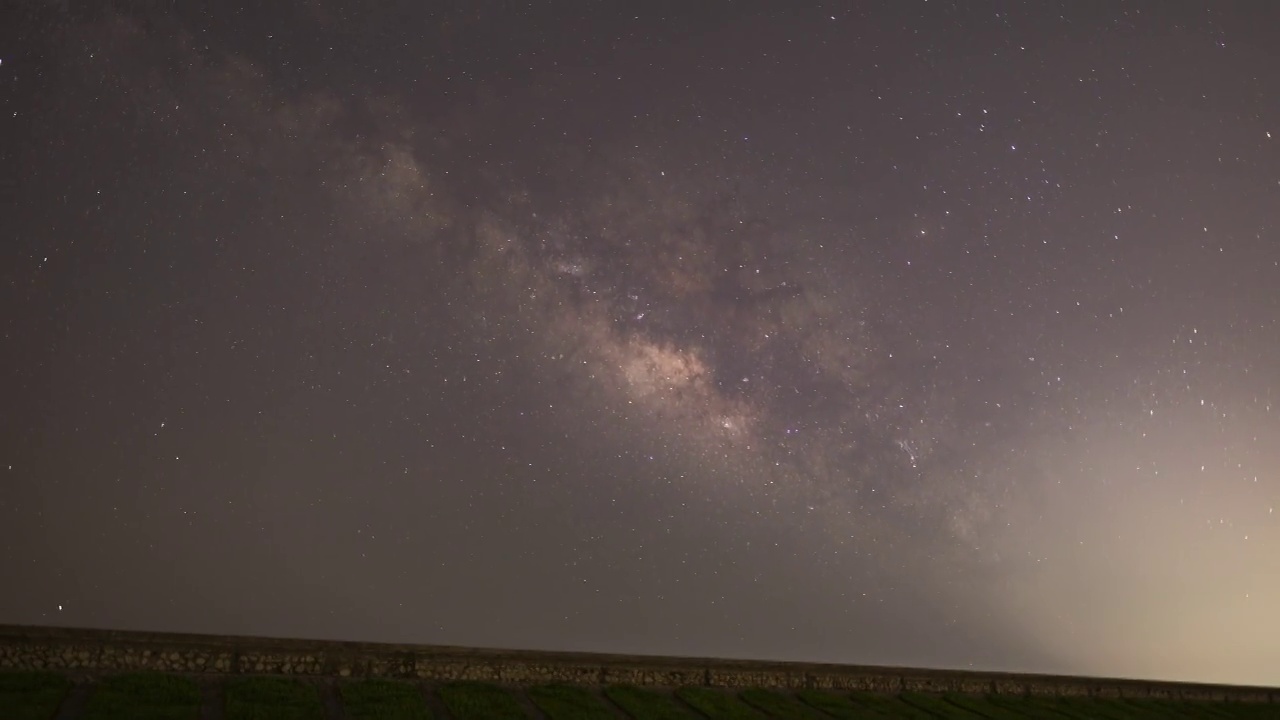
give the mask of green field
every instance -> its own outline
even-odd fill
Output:
[[[868,718],[974,719],[1117,720],[1280,720],[1280,704],[1065,698],[904,693],[896,695],[809,690],[796,691],[686,687],[673,690],[619,686],[598,688],[551,685],[517,688],[474,682],[428,683],[391,680],[306,680],[269,677],[190,677],[157,673],[127,673],[76,683],[54,672],[0,672],[0,720],[199,720],[206,717],[239,720],[519,720],[544,717],[550,720],[848,720]]]
[[[158,674],[129,673],[104,678],[89,696],[82,717],[88,720],[128,720],[132,718],[146,718],[150,720],[197,720],[201,706],[200,689],[195,681],[187,677]]]

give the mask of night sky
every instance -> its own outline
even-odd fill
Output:
[[[1280,172],[1280,2],[446,2],[94,3],[24,0],[3,11],[0,56],[0,622],[270,636],[1006,670],[1280,684]]]

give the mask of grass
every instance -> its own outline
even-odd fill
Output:
[[[1117,699],[1079,698],[1059,698],[1057,707],[1064,709],[1076,717],[1083,718],[1097,718],[1101,720],[1142,720],[1149,718],[1158,717],[1136,706],[1128,705]]]
[[[860,720],[866,718],[892,717],[876,710],[854,702],[851,696],[835,692],[816,690],[800,690],[795,694],[804,704],[839,720]]]
[[[67,677],[59,673],[39,671],[0,671],[0,707],[5,709],[5,720],[47,720],[53,717],[63,700],[69,693],[73,684]]]
[[[442,701],[456,720],[524,720],[528,717],[517,700],[510,692],[492,684],[476,682],[453,682],[441,686],[438,692]]]
[[[1048,720],[1062,720],[1079,717],[1057,698],[1049,697],[1036,697],[997,695],[988,695],[985,699],[992,706],[1017,713],[1022,712],[1029,717],[1044,718]]]
[[[1180,718],[1202,718],[1206,720],[1217,720],[1280,717],[1280,709],[1273,706],[1235,705],[1224,703],[1130,699],[1074,698],[1024,698],[994,695],[984,698],[988,704],[1015,713],[1006,717],[1036,717],[1058,720],[1073,718],[1080,720],[1176,720]],[[1258,715],[1250,714],[1260,710]]]
[[[544,685],[530,688],[527,693],[533,703],[551,720],[613,720],[616,716],[603,700],[585,688],[561,685]]]
[[[811,706],[806,704],[793,694],[759,688],[743,690],[739,695],[744,702],[769,717],[779,720],[827,720],[828,716]]]
[[[225,716],[227,720],[324,720],[325,712],[316,686],[294,679],[262,677],[229,679],[226,688],[226,709]]]
[[[1222,704],[1213,705],[1205,703],[1186,701],[1151,699],[1130,699],[1121,701],[1125,705],[1135,708],[1146,713],[1147,717],[1186,718],[1203,718],[1207,720],[1218,718],[1237,716],[1224,716],[1220,710]],[[1280,716],[1280,713],[1273,708],[1271,717]]]
[[[697,716],[680,705],[672,696],[663,694],[653,690],[626,685],[610,686],[605,689],[605,696],[621,708],[634,720],[698,720]]]
[[[1134,700],[1126,699],[1113,701],[1120,713],[1130,713],[1129,717],[1138,718],[1165,718],[1176,720],[1190,716],[1180,712],[1179,704],[1164,701]]]
[[[978,712],[974,712],[950,703],[942,696],[930,694],[909,692],[901,693],[898,697],[902,702],[934,716],[960,719],[975,720],[982,717]]]
[[[147,673],[133,673],[106,677],[92,689],[83,716],[84,720],[198,720],[202,701],[199,687],[192,678],[151,672]]]
[[[1028,698],[1011,698],[1009,703],[1005,704],[994,703],[989,697],[958,694],[948,694],[944,696],[946,702],[970,712],[992,720],[1022,720],[1028,718],[1043,718],[1047,720],[1066,720],[1065,715],[1034,706]]]
[[[936,713],[919,707],[907,701],[910,694],[889,695],[869,692],[855,692],[850,697],[851,701],[866,712],[875,713],[882,717],[922,719],[927,718],[931,720],[936,717],[952,717],[944,713],[948,711],[945,705]]]
[[[1242,720],[1275,720],[1280,717],[1280,708],[1275,705],[1259,705],[1234,702],[1230,703],[1219,703],[1214,706],[1222,711],[1218,717],[1227,717]]]
[[[454,682],[436,686],[433,690],[455,720],[524,720],[535,708],[550,720],[615,720],[624,714],[632,720],[845,720],[869,718],[902,718],[1010,720],[1017,718],[1061,720],[1280,720],[1280,705],[1178,700],[906,693],[898,694],[750,688],[739,692],[709,687],[685,687],[670,691],[622,685],[605,688],[602,695],[594,688],[554,684],[515,689],[479,682]],[[195,678],[161,673],[130,673],[97,678],[87,689],[83,710],[66,720],[199,720],[204,699]],[[226,691],[225,720],[324,720],[326,714],[316,683],[308,680],[267,677],[233,677],[220,680]],[[344,717],[353,720],[430,720],[432,715],[421,683],[383,679],[363,679],[338,682],[338,696]],[[54,672],[0,671],[0,720],[50,720],[60,715],[75,686],[66,675]]]
[[[703,687],[685,687],[677,690],[675,695],[711,720],[763,720],[764,716],[739,698],[722,690]]]
[[[392,680],[371,679],[346,682],[339,686],[340,700],[351,720],[428,720],[431,716],[420,688],[410,683]]]

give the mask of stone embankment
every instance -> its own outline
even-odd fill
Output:
[[[600,686],[618,684],[665,687],[698,686],[733,688],[822,689],[894,693],[910,692],[1142,698],[1280,703],[1280,689],[1272,688],[1094,678],[816,664],[461,648],[455,647],[304,640],[5,625],[0,625],[0,669],[44,669],[95,675],[127,671],[153,671],[192,674],[256,674],[313,677],[384,677],[432,681],[477,680],[512,685],[555,683]]]

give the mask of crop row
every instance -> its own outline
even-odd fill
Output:
[[[809,690],[781,691],[755,688],[737,691],[703,687],[684,687],[669,691],[627,686],[589,688],[554,685],[514,688],[471,682],[425,684],[391,680],[312,681],[273,677],[234,677],[216,680],[152,673],[113,675],[77,684],[62,674],[47,672],[0,672],[0,718],[7,720],[209,720],[214,717],[229,720],[509,720],[544,718],[551,720],[847,720],[867,718],[978,719],[1000,720],[1016,718],[1138,720],[1174,719],[1239,720],[1280,719],[1280,707],[1265,704],[1169,702],[1144,700],[905,694],[887,695]]]

